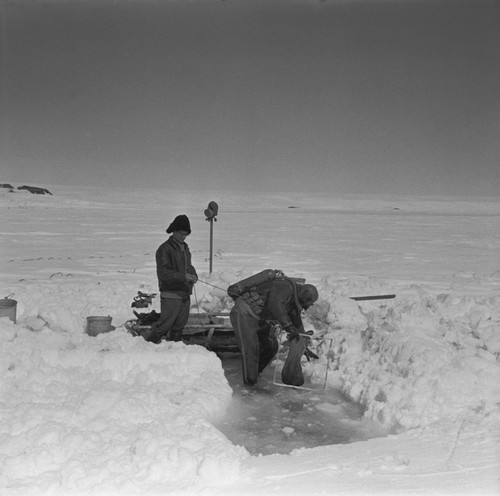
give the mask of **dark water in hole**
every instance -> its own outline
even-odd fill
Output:
[[[287,454],[295,449],[346,443],[388,435],[380,426],[362,419],[362,410],[358,405],[347,400],[340,392],[330,388],[323,390],[321,385],[315,391],[280,386],[273,383],[274,373],[274,364],[269,365],[259,377],[258,384],[252,387],[243,385],[241,374],[241,357],[236,357],[222,358],[222,365],[227,379],[233,390],[233,399],[226,416],[216,425],[234,444],[244,446],[252,455]]]

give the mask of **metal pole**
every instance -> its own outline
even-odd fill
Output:
[[[210,242],[209,265],[209,273],[212,274],[213,256],[213,222],[217,220],[216,218],[218,211],[218,206],[216,202],[212,201],[208,204],[208,208],[204,210],[204,212],[207,221],[210,221]]]
[[[210,221],[210,251],[209,268],[209,272],[211,275],[212,271],[213,251],[213,218],[211,218]]]

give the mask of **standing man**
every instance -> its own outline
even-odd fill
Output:
[[[273,323],[276,322],[288,333],[290,342],[294,343],[293,348],[293,360],[288,364],[285,372],[288,376],[284,382],[288,384],[298,385],[303,380],[301,370],[300,359],[305,349],[304,339],[299,334],[304,331],[301,315],[302,310],[306,310],[317,301],[319,295],[315,286],[308,284],[300,285],[287,278],[277,278],[255,285],[252,289],[236,296],[236,301],[230,313],[230,319],[235,332],[238,346],[242,354],[242,362],[243,382],[247,385],[256,385],[259,374],[271,361],[278,351],[279,345],[273,330]],[[232,289],[230,285],[228,292]]]
[[[191,254],[188,246],[185,242],[186,237],[191,233],[190,221],[186,215],[178,215],[166,230],[171,236],[157,250],[156,257],[157,274],[161,299],[161,317],[151,328],[143,334],[144,339],[157,343],[163,338],[170,341],[181,341],[182,332],[189,318],[190,300],[194,285],[198,279],[196,271],[191,262]]]

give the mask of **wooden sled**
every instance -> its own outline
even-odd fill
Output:
[[[239,352],[234,331],[229,319],[229,313],[218,313],[216,314],[190,314],[188,321],[182,333],[182,341],[186,344],[195,344],[203,346],[209,350],[219,353],[226,352]],[[137,319],[133,319],[125,322],[125,327],[133,336],[141,336],[146,330],[150,329],[150,325],[141,325]]]

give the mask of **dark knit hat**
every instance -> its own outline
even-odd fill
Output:
[[[298,299],[301,306],[305,309],[309,308],[313,304],[318,300],[319,295],[316,287],[310,284],[298,285]]]
[[[176,231],[184,231],[189,233],[190,235],[191,231],[190,222],[187,216],[185,215],[178,215],[170,225],[166,231],[168,233],[172,233]]]

